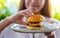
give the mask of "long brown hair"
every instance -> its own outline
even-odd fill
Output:
[[[52,14],[50,10],[50,5],[49,0],[46,0],[45,3],[45,4],[41,11],[41,14],[47,17],[52,17]],[[22,10],[26,9],[25,4],[25,0],[21,0],[19,8],[19,11]]]

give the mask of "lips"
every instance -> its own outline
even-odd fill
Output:
[[[31,5],[29,6],[38,7],[37,5],[36,5]]]

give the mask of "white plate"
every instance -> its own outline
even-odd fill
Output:
[[[12,27],[11,25],[11,29],[18,32],[27,33],[38,33],[45,32],[49,32],[57,30],[59,27],[59,25],[55,23],[54,24],[46,23],[48,22],[43,22],[44,26],[43,29],[39,30],[30,30],[26,28],[26,25],[16,24],[15,23]]]

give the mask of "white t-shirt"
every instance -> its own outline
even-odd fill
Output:
[[[0,38],[32,38],[32,34],[28,33],[23,33],[13,32],[15,31],[11,30],[11,26],[14,24],[11,24],[3,30],[0,35]],[[35,36],[35,38],[48,38],[43,34],[45,33],[36,33]],[[56,38],[60,38],[60,28],[54,32],[56,36]]]

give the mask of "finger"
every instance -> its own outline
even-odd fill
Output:
[[[29,24],[28,23],[22,20],[20,23],[25,25]]]
[[[28,12],[25,12],[26,15],[30,16],[32,15]]]
[[[30,15],[29,14],[25,12],[24,15],[24,16],[28,18],[28,17],[32,16]]]
[[[26,10],[30,15],[34,15],[35,14],[31,11],[27,9]]]
[[[23,16],[21,17],[27,16],[27,13],[20,13],[20,17]]]
[[[19,14],[17,15],[21,16],[25,16],[24,12],[26,12],[24,10],[17,13]]]
[[[27,25],[28,23],[23,21],[23,23],[21,24]]]
[[[21,20],[17,20],[15,23],[26,25],[27,25],[27,22],[24,21],[20,19]]]
[[[31,16],[32,15],[28,12],[30,11],[25,11],[26,14]]]
[[[34,13],[30,11],[27,12],[30,14],[32,15],[30,16],[34,15]]]

